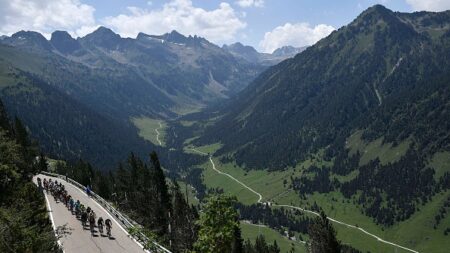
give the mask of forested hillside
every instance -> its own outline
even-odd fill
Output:
[[[26,133],[20,120],[16,119],[14,124],[11,125],[3,105],[0,100],[0,252],[60,252],[56,239],[49,220],[45,204],[44,196],[38,190],[36,186],[30,181],[33,174],[37,169],[34,157],[38,151],[37,147],[32,144]]]
[[[423,12],[409,14],[393,12],[379,5],[367,9],[351,23],[328,36],[295,57],[270,68],[259,76],[248,88],[213,115],[218,120],[198,139],[192,142],[198,145],[220,142],[224,146],[214,154],[220,156],[223,162],[234,161],[246,169],[263,169],[280,170],[296,167],[303,161],[315,157],[323,161],[322,166],[308,168],[301,177],[292,178],[292,187],[302,195],[315,192],[324,193],[338,191],[359,203],[364,214],[373,218],[376,223],[388,226],[410,217],[435,194],[449,188],[449,167],[441,163],[450,157],[450,103],[450,61],[446,56],[450,55],[450,12],[433,13]]]
[[[142,151],[153,146],[149,143],[144,141],[137,134],[135,128],[118,120],[92,110],[68,95],[52,87],[35,75],[29,74],[16,69],[8,69],[9,73],[5,76],[9,81],[17,84],[3,88],[1,95],[10,114],[24,119],[24,123],[32,135],[44,148],[45,152],[51,154],[55,158],[69,160],[86,159],[98,166],[104,168],[114,165],[119,161],[126,158],[126,150],[134,151],[143,156]]]
[[[239,163],[251,168],[265,167],[282,168],[295,165],[309,153],[316,152],[332,143],[349,137],[352,132],[361,129],[366,131],[365,139],[370,141],[386,134],[389,142],[403,140],[419,132],[411,129],[422,125],[417,120],[428,124],[425,130],[446,129],[447,125],[436,122],[444,119],[446,96],[448,71],[450,64],[445,56],[449,52],[450,12],[402,14],[395,13],[381,6],[375,6],[366,11],[350,24],[338,30],[297,56],[267,70],[261,75],[239,96],[221,110],[223,117],[202,136],[204,142],[223,141],[224,147],[220,153],[236,151],[234,156]],[[430,115],[418,116],[417,111],[428,111],[435,108],[434,119],[428,126]],[[413,113],[415,121],[405,130],[400,125]],[[426,104],[431,98],[443,105],[428,108]],[[433,135],[444,137],[439,131],[434,131]],[[422,139],[419,135],[414,138]],[[275,149],[268,149],[269,145]],[[395,116],[398,120],[392,121]]]

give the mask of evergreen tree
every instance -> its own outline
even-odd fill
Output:
[[[280,249],[278,245],[276,240],[275,239],[273,245],[270,246],[270,252],[273,253],[280,253],[281,250]]]
[[[308,233],[310,238],[310,242],[308,244],[308,251],[311,253],[340,253],[341,246],[339,242],[336,238],[336,232],[325,214],[322,209],[319,218],[318,216],[310,226]]]
[[[194,246],[195,251],[199,253],[205,253],[232,252],[235,235],[235,229],[240,225],[237,221],[238,217],[238,213],[233,206],[236,200],[234,197],[220,195],[218,196],[213,196],[209,198],[206,204],[198,222],[200,227],[199,232],[198,239]]]
[[[197,232],[197,227],[195,223],[196,219],[195,213],[192,209],[194,208],[189,207],[183,195],[177,182],[174,180],[171,189],[171,195],[173,196],[172,207],[172,215],[170,220],[172,229],[171,235],[170,236],[172,240],[172,251],[177,252],[181,252],[185,250],[191,250],[195,241]]]
[[[154,171],[154,175],[156,183],[156,187],[158,191],[158,195],[162,204],[164,208],[169,209],[170,207],[170,197],[168,191],[168,187],[167,185],[165,176],[160,164],[159,159],[155,151],[153,151],[150,155],[150,156]]]
[[[11,126],[8,118],[7,113],[5,109],[1,100],[0,101],[0,128],[9,133],[11,132]]]
[[[48,162],[44,154],[41,152],[39,156],[38,167],[38,171],[48,171]]]
[[[234,240],[233,244],[232,253],[243,253],[244,251],[243,245],[243,241],[241,233],[241,230],[239,226],[236,226],[234,229]]]
[[[21,120],[19,118],[15,117],[14,126],[14,130],[16,139],[19,145],[20,145],[23,147],[29,147],[30,145],[30,143],[27,131]]]
[[[244,252],[247,253],[256,253],[254,248],[250,240],[248,239],[247,239],[244,244]]]
[[[256,252],[261,253],[268,253],[268,247],[264,236],[263,235],[259,235],[256,239],[255,244],[255,248]]]
[[[25,174],[24,172],[23,176],[29,176],[29,174],[34,172],[34,170],[33,166],[29,166],[30,165],[34,164],[33,162],[36,155],[36,151],[34,147],[32,147],[31,142],[29,138],[28,133],[25,127],[20,119],[16,117],[14,123],[14,130],[15,138],[20,148],[20,154],[22,155],[23,159],[28,166],[24,168]]]
[[[130,175],[129,171],[125,169],[121,162],[119,165],[116,171],[115,172],[115,183],[113,186],[114,191],[115,195],[114,195],[116,199],[115,200],[119,202],[120,206],[122,204],[127,205],[128,201],[127,191],[128,193],[129,191],[129,186],[131,182]]]
[[[153,167],[152,174],[151,172],[154,185],[154,194],[157,198],[156,204],[158,205],[156,208],[156,225],[159,231],[158,234],[161,235],[167,233],[168,221],[169,212],[171,211],[171,205],[170,203],[171,199],[168,191],[168,187],[165,176],[160,164],[157,154],[153,151],[150,155],[151,160]]]

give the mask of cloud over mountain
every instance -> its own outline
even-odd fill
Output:
[[[20,30],[31,30],[40,32],[48,38],[53,30],[65,30],[69,31],[74,35],[81,36],[95,29],[94,7],[84,4],[77,0],[60,0],[56,1],[50,0],[10,0],[6,1],[0,1],[0,33],[9,35]]]
[[[300,47],[307,46],[311,45],[330,34],[335,28],[329,25],[323,24],[312,26],[308,23],[297,23],[293,24],[287,23],[282,26],[278,26],[271,31],[265,33],[263,40],[258,44],[264,52],[271,53],[276,49],[288,45],[296,47]]]
[[[123,36],[135,37],[139,32],[154,34],[161,34],[171,30],[176,30],[184,34],[199,35],[205,37],[214,42],[225,42],[234,38],[235,34],[240,30],[246,27],[246,23],[239,18],[237,12],[232,8],[230,4],[223,2],[216,9],[208,10],[194,6],[191,0],[174,0],[163,5],[162,9],[152,9],[152,10],[135,7],[128,7],[129,14],[121,14],[117,16],[111,16],[104,19],[104,23]]]

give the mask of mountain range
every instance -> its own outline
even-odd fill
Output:
[[[260,64],[266,66],[271,66],[277,64],[285,59],[294,57],[297,54],[301,52],[308,47],[302,47],[284,46],[275,50],[271,53],[260,53],[254,47],[244,45],[240,42],[236,42],[236,43],[228,45],[223,45],[222,48],[230,53],[236,57],[244,59],[249,62]]]
[[[73,39],[66,31],[54,31],[49,41],[40,33],[28,31],[21,31],[9,36],[2,36],[0,43],[0,95],[11,115],[20,115],[32,133],[54,157],[64,157],[68,159],[84,157],[101,166],[120,160],[117,155],[123,158],[126,151],[150,149],[151,143],[146,143],[137,136],[137,130],[129,119],[136,117],[172,118],[234,95],[241,90],[266,67],[256,62],[251,62],[236,56],[200,37],[185,36],[175,31],[158,36],[141,33],[135,38],[123,38],[108,28],[102,27],[82,38]],[[112,144],[114,138],[121,139]]]

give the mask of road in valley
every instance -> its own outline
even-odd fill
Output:
[[[363,233],[374,238],[379,242],[394,246],[414,253],[419,253],[418,251],[405,247],[389,241],[383,239],[376,235],[371,233],[360,227],[355,226],[332,218],[330,217],[326,217],[331,221],[348,227],[354,229],[358,230]],[[212,158],[212,156],[206,153],[195,149],[190,149],[200,154],[209,156],[209,159],[213,169],[220,174],[224,175],[232,179],[241,185],[255,194],[259,197],[257,203],[262,203],[262,195],[240,181],[231,175],[227,173],[221,171],[217,169],[215,164]],[[319,216],[320,214],[314,211],[305,209],[300,207],[289,205],[278,204],[270,203],[271,206],[275,206],[295,209],[304,212]]]
[[[159,129],[163,128],[162,127],[162,125],[160,121],[158,122],[160,127],[159,128],[155,128],[156,133],[156,137],[157,141],[158,142],[161,147],[162,145],[162,143],[159,138],[160,134],[158,130]]]
[[[105,221],[108,218],[113,221],[112,232],[112,237],[101,236],[98,232],[98,228],[96,228],[96,233],[92,236],[89,229],[83,228],[80,220],[75,217],[62,202],[56,201],[50,193],[46,194],[44,190],[44,192],[50,217],[54,227],[58,231],[57,233],[60,237],[59,242],[62,246],[65,253],[96,253],[100,252],[109,253],[120,253],[124,252],[139,253],[145,252],[142,247],[134,239],[130,238],[128,234],[108,212],[95,201],[86,195],[82,190],[71,184],[59,178],[51,177],[40,174],[33,178],[33,182],[37,184],[37,177],[51,179],[53,181],[57,180],[63,184],[68,193],[76,200],[78,200],[87,207],[89,206],[97,214],[97,218],[102,216]],[[106,233],[106,228],[103,232]]]

